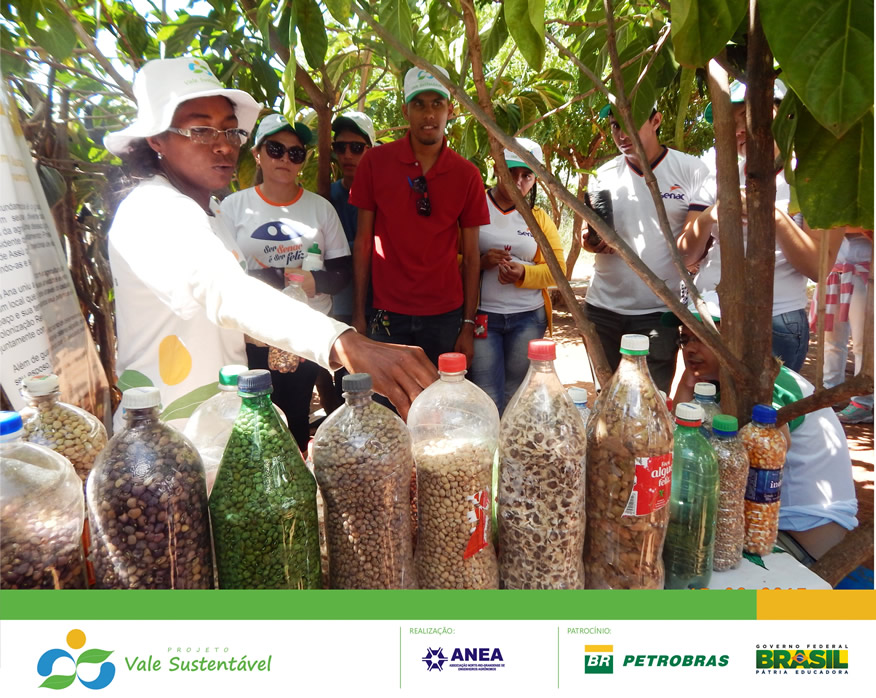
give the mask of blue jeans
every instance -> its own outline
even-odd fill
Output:
[[[786,367],[798,373],[803,365],[808,351],[810,330],[807,315],[804,309],[772,316],[773,331],[772,348],[773,355],[781,359]]]
[[[437,366],[439,354],[453,352],[460,329],[462,318],[462,307],[447,313],[424,316],[408,315],[375,309],[368,328],[368,338],[379,342],[421,347],[431,362]]]
[[[547,326],[546,309],[542,307],[532,311],[506,314],[487,313],[487,337],[474,340],[474,357],[468,377],[489,395],[501,413],[521,384],[529,367],[528,346],[530,340],[543,338]]]

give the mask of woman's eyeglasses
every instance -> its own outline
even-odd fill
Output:
[[[266,140],[264,143],[264,148],[267,155],[271,158],[277,160],[281,159],[287,153],[290,161],[295,164],[300,164],[304,162],[306,158],[306,149],[300,146],[292,146],[288,148],[278,141]]]
[[[344,155],[348,147],[353,155],[360,155],[364,152],[367,145],[366,143],[358,142],[342,142],[334,141],[331,146],[334,153],[338,155]]]
[[[431,216],[431,202],[428,196],[428,190],[426,177],[422,175],[414,179],[408,178],[408,182],[414,192],[421,194],[423,197],[416,201],[416,210],[419,215],[426,217]]]
[[[227,142],[233,146],[238,147],[242,146],[247,140],[249,136],[249,132],[243,129],[237,128],[233,128],[221,130],[206,126],[186,128],[169,127],[167,130],[190,139],[194,143],[208,145],[214,144],[222,133],[225,137]]]

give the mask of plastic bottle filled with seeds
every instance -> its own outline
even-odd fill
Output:
[[[752,413],[752,421],[740,430],[739,436],[747,451],[750,466],[748,474],[744,505],[745,517],[745,552],[763,556],[771,553],[777,538],[783,468],[786,456],[787,444],[783,435],[776,427],[776,410],[768,405],[759,404],[754,406]]]
[[[0,412],[0,556],[0,589],[81,589],[86,587],[85,568],[81,542],[85,513],[82,483],[69,460],[47,447],[23,441],[22,419],[16,412]]]
[[[719,489],[719,473],[717,460],[713,448],[701,432],[703,409],[695,403],[680,403],[676,409],[676,427],[674,439],[672,483],[670,503],[670,517],[663,553],[665,569],[665,589],[699,589],[708,587],[712,572]]]
[[[27,407],[20,412],[24,427],[24,440],[48,447],[66,457],[71,463],[84,484],[97,456],[107,444],[107,430],[97,417],[78,407],[61,402],[58,376],[51,374],[26,378],[22,383],[21,393],[27,402]]]
[[[499,559],[501,585],[508,589],[584,589],[583,549],[585,529],[586,427],[580,413],[564,389],[555,371],[556,344],[549,340],[531,340],[528,347],[530,366],[523,382],[509,403],[501,420],[500,435],[500,473],[498,499]]]
[[[498,444],[499,414],[495,404],[484,391],[465,379],[466,361],[463,354],[450,353],[439,356],[439,380],[424,390],[413,402],[407,419],[412,438],[417,482],[417,505],[419,520],[415,558],[419,588],[440,589],[496,589],[499,583],[498,566],[491,532],[492,472]]]
[[[273,370],[283,373],[290,373],[296,371],[300,363],[300,357],[293,353],[271,346],[268,353],[268,367]],[[302,275],[287,272],[284,277],[286,286],[283,290],[284,294],[289,296],[304,303],[308,303],[308,299],[306,294],[301,285],[304,280]]]
[[[669,513],[668,505],[671,487],[673,436],[671,416],[650,375],[646,361],[650,342],[645,335],[623,335],[621,343],[621,359],[617,370],[596,401],[587,427],[588,449],[586,512],[587,520],[584,557],[586,588],[661,589],[665,585],[662,553]]]
[[[210,499],[210,509],[220,588],[226,589],[288,589],[321,588],[321,572],[315,479],[305,465],[294,439],[279,417],[270,399],[272,388],[270,373],[266,370],[255,370],[240,374],[237,385],[242,405],[225,450]]]
[[[96,461],[86,487],[92,546],[90,557],[93,564],[98,589],[213,589],[213,572],[204,468],[196,449],[183,434],[159,420],[160,393],[156,387],[126,389],[122,396],[125,424],[111,439]]]
[[[745,530],[744,499],[749,469],[748,455],[744,446],[738,436],[738,421],[734,416],[720,414],[713,418],[713,432],[711,443],[718,459],[720,486],[713,568],[716,572],[737,568],[742,558]]]
[[[361,373],[343,376],[345,405],[331,414],[317,431],[313,445],[314,472],[325,502],[325,523],[329,562],[330,587],[340,589],[384,589],[417,588],[411,532],[410,486],[413,463],[410,434],[404,422],[390,410],[372,400],[372,383],[370,375]]]
[[[696,382],[694,389],[694,402],[702,408],[704,415],[701,430],[704,436],[708,439],[712,434],[712,421],[715,415],[719,414],[721,409],[719,404],[716,398],[717,390],[714,384],[706,382]]]

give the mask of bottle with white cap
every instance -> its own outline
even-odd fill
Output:
[[[716,455],[710,443],[701,433],[703,409],[695,403],[680,403],[676,410],[676,427],[674,439],[672,489],[670,504],[670,517],[663,554],[666,573],[665,589],[707,588],[712,574],[719,489],[719,471]]]
[[[0,412],[0,556],[0,589],[86,589],[85,565],[81,543],[85,512],[82,484],[69,460],[47,447],[23,441],[23,421],[17,412]]]
[[[697,382],[694,387],[694,402],[699,405],[703,410],[704,414],[702,427],[703,435],[707,438],[711,437],[712,433],[712,421],[715,415],[720,414],[721,410],[720,406],[716,398],[717,390],[714,384],[707,382]]]
[[[585,425],[589,419],[590,415],[590,410],[588,406],[588,392],[585,388],[575,387],[569,387],[567,392],[577,410],[581,415]]]
[[[97,587],[103,589],[205,589],[213,587],[213,566],[204,468],[197,450],[183,434],[159,420],[160,394],[155,386],[127,389],[122,396],[125,424],[111,439],[96,461],[88,480],[86,490],[92,541],[91,561],[94,567]]]

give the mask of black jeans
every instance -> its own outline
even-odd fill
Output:
[[[379,342],[422,347],[430,361],[437,366],[439,355],[453,351],[460,329],[462,317],[462,307],[446,313],[426,316],[407,315],[380,310],[375,310],[368,329],[368,337]]]
[[[590,305],[584,302],[585,313],[594,325],[612,371],[616,370],[620,360],[620,347],[621,337],[625,334],[642,334],[649,337],[650,344],[647,362],[650,373],[658,389],[669,394],[676,367],[677,349],[676,340],[678,333],[677,328],[663,326],[661,322],[662,312],[651,313],[640,315],[624,315]]]

